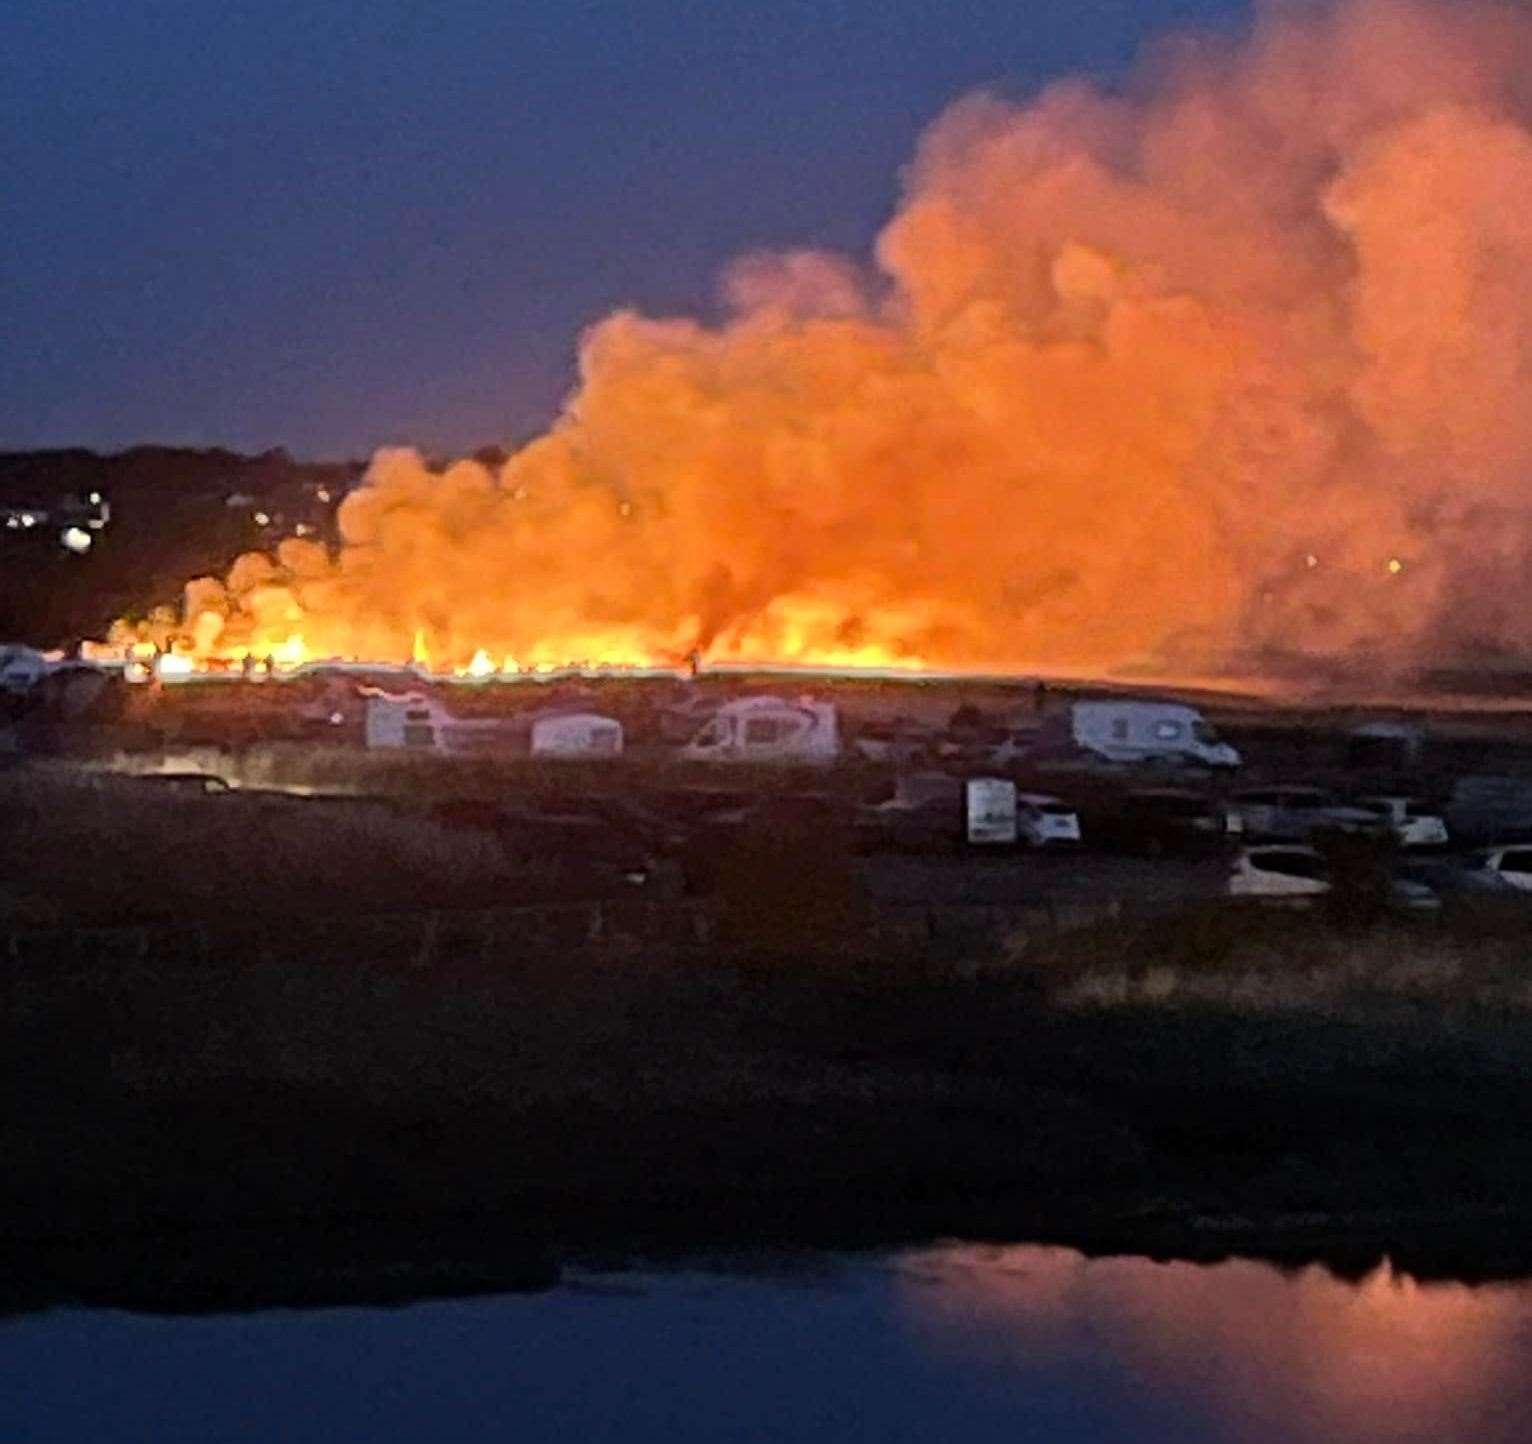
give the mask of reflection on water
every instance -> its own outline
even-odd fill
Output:
[[[585,1273],[550,1294],[425,1304],[397,1310],[354,1309],[176,1320],[70,1310],[0,1322],[0,1436],[7,1441],[352,1440],[690,1440],[1087,1441],[1099,1444],[1303,1444],[1307,1442],[1524,1444],[1532,1432],[1532,1286],[1419,1285],[1384,1270],[1353,1286],[1313,1269],[1287,1277],[1261,1265],[1234,1263],[1208,1268],[1130,1260],[1088,1261],[1063,1249],[949,1246],[891,1257],[667,1272]]]
[[[1298,1438],[1369,1441],[1532,1438],[1532,1420],[1522,1412],[1532,1401],[1532,1287],[1420,1284],[1384,1266],[1357,1285],[1339,1281],[1317,1267],[1286,1276],[1264,1265],[1234,1262],[1212,1268],[1156,1264],[1139,1259],[1089,1261],[1066,1249],[1020,1248],[944,1248],[905,1266],[900,1299],[925,1345],[951,1358],[1004,1369],[1034,1369],[1046,1361],[1065,1367],[1084,1350],[1113,1359],[1157,1393],[1186,1399],[1219,1426],[1217,1438],[1258,1441]]]

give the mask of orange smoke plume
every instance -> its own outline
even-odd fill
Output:
[[[1532,90],[1532,16],[1510,5],[1435,0],[1274,5],[1238,45],[1188,38],[1156,52],[1121,90],[1067,79],[1020,106],[983,94],[956,103],[925,135],[873,262],[811,252],[745,258],[726,275],[727,319],[718,324],[618,312],[583,337],[580,384],[553,427],[494,471],[469,460],[435,472],[411,451],[383,451],[341,511],[338,553],[296,539],[188,588],[184,611],[159,638],[198,652],[408,658],[424,649],[439,664],[670,661],[696,651],[716,659],[896,663],[982,668],[1204,671],[1298,656],[1408,666],[1426,657],[1520,653],[1532,642],[1532,612],[1520,603],[1532,572]]]

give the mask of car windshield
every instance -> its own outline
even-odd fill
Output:
[[[1318,879],[1324,876],[1325,866],[1322,857],[1306,853],[1291,852],[1273,852],[1252,855],[1251,864],[1259,870],[1304,879]]]

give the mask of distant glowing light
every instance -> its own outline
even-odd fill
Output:
[[[1404,562],[1400,559],[1396,557],[1390,558],[1387,564],[1387,569],[1390,574],[1397,576],[1404,570]]]
[[[324,487],[319,487],[316,493],[316,497],[322,503],[326,503],[330,502],[332,498],[332,494],[328,488]]]
[[[60,534],[60,543],[66,550],[78,555],[88,552],[93,544],[93,538],[90,531],[77,526],[70,526]]]
[[[1305,556],[1305,566],[1309,569],[1314,569],[1318,567],[1319,563],[1319,558],[1314,554],[1310,553]]]
[[[300,537],[305,537],[309,535],[313,532],[314,528],[308,524],[299,522],[295,525],[295,534]]]
[[[264,528],[270,525],[271,519],[270,515],[264,511],[256,511],[253,515],[253,519],[257,525]]]

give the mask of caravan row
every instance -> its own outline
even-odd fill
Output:
[[[534,756],[600,759],[619,756],[625,748],[624,728],[619,720],[586,710],[555,711],[526,718],[463,719],[455,716],[437,699],[425,693],[394,694],[365,688],[365,746],[375,748],[467,754],[506,749],[526,750]],[[753,697],[724,703],[679,750],[680,757],[696,761],[831,763],[841,754],[838,719],[834,705],[816,702],[793,703],[770,697]]]
[[[366,704],[366,746],[461,753],[497,749],[521,739],[532,756],[612,757],[625,750],[624,728],[619,720],[586,710],[566,710],[512,719],[459,719],[432,695],[415,692],[399,695],[363,687]],[[692,729],[676,750],[680,758],[693,761],[829,765],[846,750],[836,704],[807,698],[795,702],[774,696],[753,696],[725,701],[710,712],[688,709]],[[1072,703],[1066,719],[1071,746],[1079,755],[1109,763],[1163,763],[1216,768],[1234,768],[1241,762],[1237,750],[1218,739],[1199,712],[1181,704],[1133,701],[1085,701]],[[1045,750],[1056,738],[1057,726],[1009,738],[992,760],[998,764],[1025,760],[1031,750]],[[855,754],[871,756],[860,744]]]

